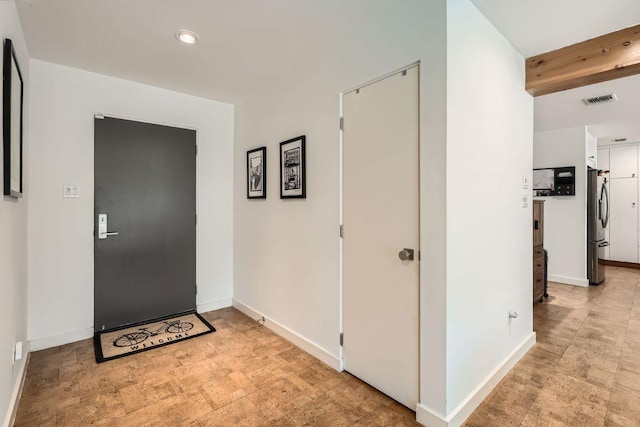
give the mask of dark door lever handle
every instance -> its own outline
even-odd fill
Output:
[[[400,260],[405,261],[413,261],[414,259],[414,249],[405,248],[401,251],[400,251],[398,255]]]

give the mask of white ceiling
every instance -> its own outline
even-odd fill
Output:
[[[476,6],[496,27],[515,48],[526,58],[586,40],[640,23],[640,1],[636,0],[471,0]]]
[[[16,0],[31,57],[221,101],[236,102],[257,90],[277,84],[290,76],[301,75],[321,63],[332,47],[348,33],[382,16],[402,0],[92,0]],[[192,47],[179,42],[173,37],[177,29],[189,29],[200,35],[200,42]]]
[[[31,57],[221,101],[234,103],[266,87],[278,86],[290,78],[298,78],[324,62],[336,45],[349,34],[380,19],[400,3],[428,0],[71,0],[16,0]],[[472,0],[525,58],[640,23],[640,0]],[[640,141],[640,120],[635,117],[633,100],[640,99],[640,77],[625,79],[535,98],[535,131],[586,125],[598,137],[628,136]],[[614,104],[586,107],[580,102],[580,98],[611,92],[617,92],[620,100]],[[200,43],[194,46],[183,45],[174,39],[176,29],[191,29],[200,35]]]
[[[624,137],[628,138],[628,142],[640,142],[640,110],[638,104],[640,97],[640,74],[629,77],[610,81],[538,97],[534,101],[534,130],[543,131],[559,129],[577,126],[588,126],[590,133],[597,137],[599,144],[612,143],[611,139]],[[618,100],[614,102],[596,105],[586,105],[582,102],[582,98],[590,98],[615,92]]]
[[[471,0],[517,50],[526,58],[586,40],[640,23],[640,0]],[[599,144],[610,143],[612,138],[627,137],[630,142],[640,142],[640,113],[636,110],[640,98],[640,75],[538,97],[534,100],[534,131],[543,131],[578,126],[588,126],[590,132],[597,137]],[[615,92],[619,98],[617,102],[601,105],[585,106],[581,99],[605,94]]]

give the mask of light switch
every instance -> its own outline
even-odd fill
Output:
[[[63,197],[66,198],[79,198],[79,187],[75,185],[64,185],[63,188]]]
[[[529,195],[527,194],[522,194],[521,201],[522,208],[527,208],[529,205]]]
[[[523,176],[522,179],[522,188],[524,189],[528,189],[529,187],[529,181],[528,176]]]

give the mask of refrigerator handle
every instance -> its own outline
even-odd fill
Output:
[[[599,215],[601,222],[603,228],[606,228],[608,224],[609,214],[609,199],[607,186],[604,183],[602,186],[600,199],[599,201],[600,207],[599,211]],[[604,217],[602,217],[602,211],[603,206],[606,206],[605,213]]]
[[[602,199],[601,199],[599,200],[598,201],[598,220],[602,221],[603,220],[602,215]]]

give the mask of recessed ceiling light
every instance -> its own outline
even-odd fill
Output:
[[[199,39],[198,35],[195,33],[191,31],[187,30],[179,30],[175,32],[175,37],[179,40],[187,44],[196,44]]]

